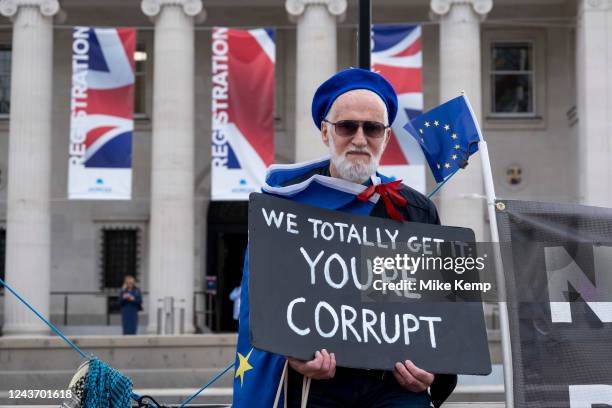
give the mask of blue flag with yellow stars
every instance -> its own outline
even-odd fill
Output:
[[[431,169],[436,181],[440,182],[460,168],[464,168],[467,164],[469,156],[478,151],[478,143],[481,139],[479,126],[468,101],[464,94],[416,117],[406,124],[405,128],[419,143]]]
[[[272,408],[285,361],[285,357],[256,349],[250,343],[249,333],[248,278],[248,246],[245,257],[241,290],[239,335],[238,339],[234,370],[233,403],[232,408]]]
[[[270,167],[266,176],[266,183],[262,189],[264,193],[271,194],[294,201],[322,208],[363,215],[370,214],[376,202],[372,199],[365,202],[355,199],[358,194],[365,190],[367,185],[373,181],[386,183],[392,180],[377,173],[372,180],[362,186],[335,178],[323,175],[323,170],[329,168],[329,157],[304,163],[285,165],[274,165]],[[241,289],[240,315],[237,347],[234,371],[233,408],[272,408],[280,381],[286,357],[256,349],[251,344],[249,334],[249,266],[247,249],[244,265]],[[283,397],[282,393],[278,406],[283,407]],[[298,183],[289,183],[297,180],[301,181]]]

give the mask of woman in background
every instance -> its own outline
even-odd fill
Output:
[[[140,290],[136,285],[135,277],[126,274],[119,298],[121,310],[123,334],[126,335],[135,335],[138,327],[138,311],[142,310],[142,296]]]

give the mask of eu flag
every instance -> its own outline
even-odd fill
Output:
[[[286,358],[282,356],[256,349],[251,345],[249,337],[249,307],[248,284],[249,275],[248,260],[248,247],[245,258],[241,296],[239,334],[235,361],[233,403],[232,408],[269,408],[273,406]]]
[[[421,147],[435,178],[438,183],[457,170],[466,166],[469,156],[477,151],[480,138],[480,132],[479,127],[468,100],[462,95],[449,101],[418,116],[405,125],[405,129],[417,140]]]

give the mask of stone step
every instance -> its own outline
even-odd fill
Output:
[[[443,408],[505,408],[503,386],[458,386],[449,400],[443,404]],[[153,397],[158,402],[167,405],[173,404],[178,405],[196,392],[199,388],[159,388],[153,389],[137,388],[133,390],[140,395],[147,395]],[[194,405],[203,404],[218,407],[231,405],[232,389],[228,387],[211,387],[205,390],[189,404],[190,408]],[[6,404],[11,406],[38,405],[48,405],[55,403],[59,404],[60,400],[20,400],[8,399],[7,391],[0,391],[0,408]]]
[[[234,361],[236,334],[200,335],[166,336],[70,336],[71,340],[85,352],[93,354],[133,379],[134,388],[159,398],[162,403],[179,403],[192,394]],[[65,389],[82,361],[80,355],[69,347],[61,338],[49,336],[35,337],[0,337],[0,404],[18,405],[31,404],[59,404],[59,400],[45,400],[9,399],[8,391],[12,389],[34,389],[55,390]],[[232,370],[230,371],[194,401],[201,403],[231,403]]]
[[[93,354],[113,367],[119,369],[128,368],[132,369],[165,368],[174,369],[195,368],[224,368],[235,359],[236,334],[206,334],[200,335],[166,336],[78,336],[69,338],[85,352]],[[76,370],[82,360],[79,354],[73,350],[59,337],[0,337],[0,366],[3,371],[36,371],[59,370]]]
[[[205,334],[201,335],[167,336],[70,336],[71,340],[88,353],[92,353],[133,379],[136,392],[152,396],[165,404],[178,404],[191,395],[234,360],[236,334]],[[0,405],[46,405],[60,403],[52,400],[16,400],[8,398],[8,389],[65,389],[68,383],[81,362],[82,358],[59,337],[43,337],[0,337]],[[459,385],[448,402],[476,405],[460,405],[465,407],[488,406],[502,407],[503,393],[501,366],[495,366],[491,376],[478,378],[472,377],[460,378]],[[198,404],[231,404],[232,370],[193,401]],[[494,401],[497,405],[485,405]]]
[[[157,388],[153,389],[139,388],[133,390],[139,395],[145,395],[153,397],[158,403],[166,405],[178,405],[197,392],[200,388]],[[228,407],[232,400],[232,389],[225,387],[209,387],[190,402],[189,407],[199,404],[204,404],[208,407]],[[0,391],[0,408],[11,406],[17,406],[21,407],[28,406],[52,406],[56,407],[61,403],[61,399],[10,399],[7,391]]]
[[[448,402],[443,405],[444,408],[505,408],[505,404],[501,402],[494,402],[464,403],[458,403]],[[230,405],[226,404],[190,404],[189,408],[230,408]],[[57,405],[20,405],[19,408],[57,408]],[[2,405],[0,408],[6,408],[16,406],[14,405]]]
[[[134,386],[149,389],[162,387],[167,388],[198,388],[204,385],[224,369],[218,368],[186,368],[176,369],[153,368],[149,369],[120,369],[122,373],[132,379]],[[76,367],[71,370],[22,371],[10,371],[0,370],[0,391],[15,389],[32,388],[35,384],[37,389],[65,389],[76,371]],[[213,383],[218,387],[232,387],[232,369]]]
[[[501,402],[447,402],[443,404],[443,408],[505,408],[505,403]],[[0,405],[0,408],[10,408],[14,407],[25,408],[57,408],[58,404],[52,405],[46,405],[50,401],[46,401],[40,404],[32,405],[32,402],[28,402],[23,405],[7,403],[3,405]],[[198,403],[196,404],[189,404],[189,408],[230,408],[232,403]],[[179,406],[179,403],[167,402],[163,404],[171,404],[175,408]],[[2,403],[2,399],[0,397],[0,403]]]
[[[500,384],[472,385],[464,385],[458,384],[457,386],[447,401],[447,403],[453,402],[454,403],[471,403],[475,404],[484,403],[501,403],[505,400],[504,385]]]

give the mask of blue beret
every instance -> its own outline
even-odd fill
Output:
[[[337,73],[325,81],[316,91],[312,103],[312,116],[316,127],[319,128],[321,123],[328,113],[334,101],[341,95],[351,90],[362,89],[370,90],[380,96],[387,108],[389,121],[389,125],[392,124],[396,117],[398,108],[398,101],[396,92],[390,83],[381,75],[372,71],[358,68],[350,68]]]

